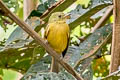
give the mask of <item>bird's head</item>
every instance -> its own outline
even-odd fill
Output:
[[[63,21],[65,21],[70,18],[70,15],[66,15],[62,12],[56,12],[52,14],[49,19],[49,23],[50,22]]]

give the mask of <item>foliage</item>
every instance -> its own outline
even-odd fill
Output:
[[[79,4],[79,1],[77,1],[76,8],[71,10],[69,13],[71,14],[71,18],[68,22],[70,26],[71,30],[71,40],[69,48],[66,55],[65,60],[67,62],[73,67],[74,67],[76,62],[83,57],[83,55],[93,51],[96,49],[95,53],[90,57],[82,61],[81,63],[75,70],[79,72],[85,80],[91,80],[93,79],[93,75],[97,77],[104,77],[109,74],[108,73],[108,68],[109,62],[107,61],[106,60],[104,56],[100,58],[96,56],[101,56],[107,52],[109,51],[106,46],[108,45],[108,42],[102,43],[108,38],[107,42],[111,36],[112,28],[111,29],[111,24],[106,23],[107,25],[97,30],[93,33],[90,33],[91,28],[97,23],[103,14],[107,9],[108,6],[112,4],[112,0],[92,0],[88,3],[88,7],[84,7],[83,5]],[[53,80],[53,78],[55,78],[54,80],[59,80],[63,79],[68,80],[75,80],[75,78],[70,74],[63,69],[59,73],[59,74],[49,72],[51,61],[51,57],[46,53],[44,48],[36,43],[29,35],[20,28],[17,25],[17,27],[12,33],[9,37],[8,39],[4,39],[4,40],[0,42],[0,69],[0,75],[5,75],[2,73],[2,69],[12,69],[22,73],[25,73],[24,77],[21,79],[26,80],[29,78],[31,80]],[[33,29],[39,28],[40,30],[42,25],[39,19],[37,19],[33,21],[30,19],[35,16],[39,17],[55,3],[58,1],[56,0],[40,0],[40,4],[38,6],[37,10],[33,10],[30,15],[26,21]],[[19,2],[23,3],[21,2],[23,1],[10,0],[10,4],[8,0],[3,0],[9,8],[14,8],[13,12],[17,14],[20,15],[21,13],[18,14],[17,11],[19,12],[22,10],[19,6]],[[5,24],[9,24],[10,21],[11,25],[16,26],[16,24],[11,21],[8,17],[4,16],[1,13],[0,18],[0,25],[6,30],[6,25],[2,24],[5,22],[6,18],[8,22]],[[79,40],[80,35],[81,36],[85,36],[86,38],[83,42]],[[47,22],[48,17],[46,17],[47,15],[42,19]],[[105,72],[101,72],[101,70],[106,70]],[[42,36],[41,30],[40,32],[41,36]],[[77,27],[77,32],[75,31],[76,29]],[[94,75],[97,73],[99,75]],[[62,10],[60,11],[64,11],[64,9]],[[44,24],[43,29],[45,26]],[[95,47],[100,46],[97,48]],[[67,0],[65,1],[70,1],[68,0]],[[64,6],[65,5],[61,6],[64,7]],[[77,35],[74,34],[78,33],[77,34]]]
[[[43,0],[40,0],[40,4],[38,5],[37,10],[33,10],[29,16],[29,18],[35,16],[40,17],[48,8],[52,6],[52,4],[53,4],[57,1],[55,0],[45,0],[47,1]]]
[[[88,37],[87,41],[86,39],[83,43],[81,43],[79,47],[76,47],[70,51],[72,47],[69,48],[67,53],[66,56],[70,58],[68,59],[67,57],[67,62],[72,66],[74,66],[77,60],[79,60],[81,58],[81,54],[82,55],[89,52],[90,51],[92,51],[93,46],[96,46],[94,45],[99,44],[103,42],[105,37],[106,39],[109,34],[111,37],[111,31],[112,29],[110,25],[107,25],[107,26],[100,29],[95,32],[95,33]],[[45,75],[44,75],[43,71],[48,72],[48,70],[46,70],[46,66],[47,68],[51,62],[51,59],[49,57],[51,56],[46,56],[48,57],[45,57],[42,59],[36,64],[32,65],[32,67],[28,70],[27,75],[26,74],[24,78],[25,80],[31,75],[32,75],[31,79],[35,78],[35,76],[38,80],[38,76],[37,78],[36,75],[40,74],[39,77],[43,76],[41,77],[44,78],[40,80],[45,80],[43,79],[47,76]],[[88,59],[82,62],[82,64],[77,68],[79,72],[80,73],[84,73],[82,74],[85,79],[86,77],[84,76],[87,76],[87,79],[92,80],[91,68],[90,64],[88,65],[86,64],[90,63],[91,60],[94,60],[90,58],[91,59]],[[87,69],[89,71],[85,72],[83,72]],[[42,65],[40,66],[34,66],[36,65]],[[61,80],[61,78],[58,78],[58,80]],[[93,37],[96,37],[94,40]],[[44,61],[43,63],[43,59],[45,59]],[[75,56],[78,55],[80,56]],[[84,66],[87,65],[86,67]],[[58,76],[60,76],[59,74]],[[73,80],[72,78],[71,80]]]
[[[17,0],[3,0],[5,4],[6,4],[9,9],[11,10],[12,12],[16,13],[21,19],[23,16],[22,15],[24,14],[22,12],[23,12],[23,8],[22,8],[19,6],[19,3],[23,3],[22,0],[17,1]],[[6,31],[8,29],[8,26],[7,26],[9,24],[12,25],[13,23],[8,17],[3,16],[0,14],[0,25]],[[18,15],[18,13],[20,14]],[[22,15],[21,14],[22,14]],[[13,26],[14,26],[14,25]]]

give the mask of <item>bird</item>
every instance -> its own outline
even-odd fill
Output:
[[[68,48],[69,40],[69,36],[70,36],[69,32],[70,32],[69,26],[66,22],[67,19],[70,19],[70,15],[66,15],[62,12],[56,12],[52,13],[48,21],[48,25],[47,25],[45,30],[44,37],[46,39],[48,43],[58,54],[60,56],[62,55],[64,57]],[[58,73],[59,71],[60,66],[56,59],[53,57],[52,58],[51,70],[49,71],[53,72]]]

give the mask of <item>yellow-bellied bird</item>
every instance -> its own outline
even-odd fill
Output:
[[[49,45],[57,52],[60,57],[62,53],[63,56],[63,58],[67,50],[69,41],[69,26],[66,22],[67,19],[71,17],[67,15],[67,16],[62,12],[56,12],[52,14],[49,19],[48,24],[46,28],[44,37],[48,42]],[[59,64],[52,56],[52,60],[51,71],[54,72],[58,73],[59,71]]]

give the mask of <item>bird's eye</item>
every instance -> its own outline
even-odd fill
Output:
[[[57,17],[61,18],[63,16],[60,15]]]

